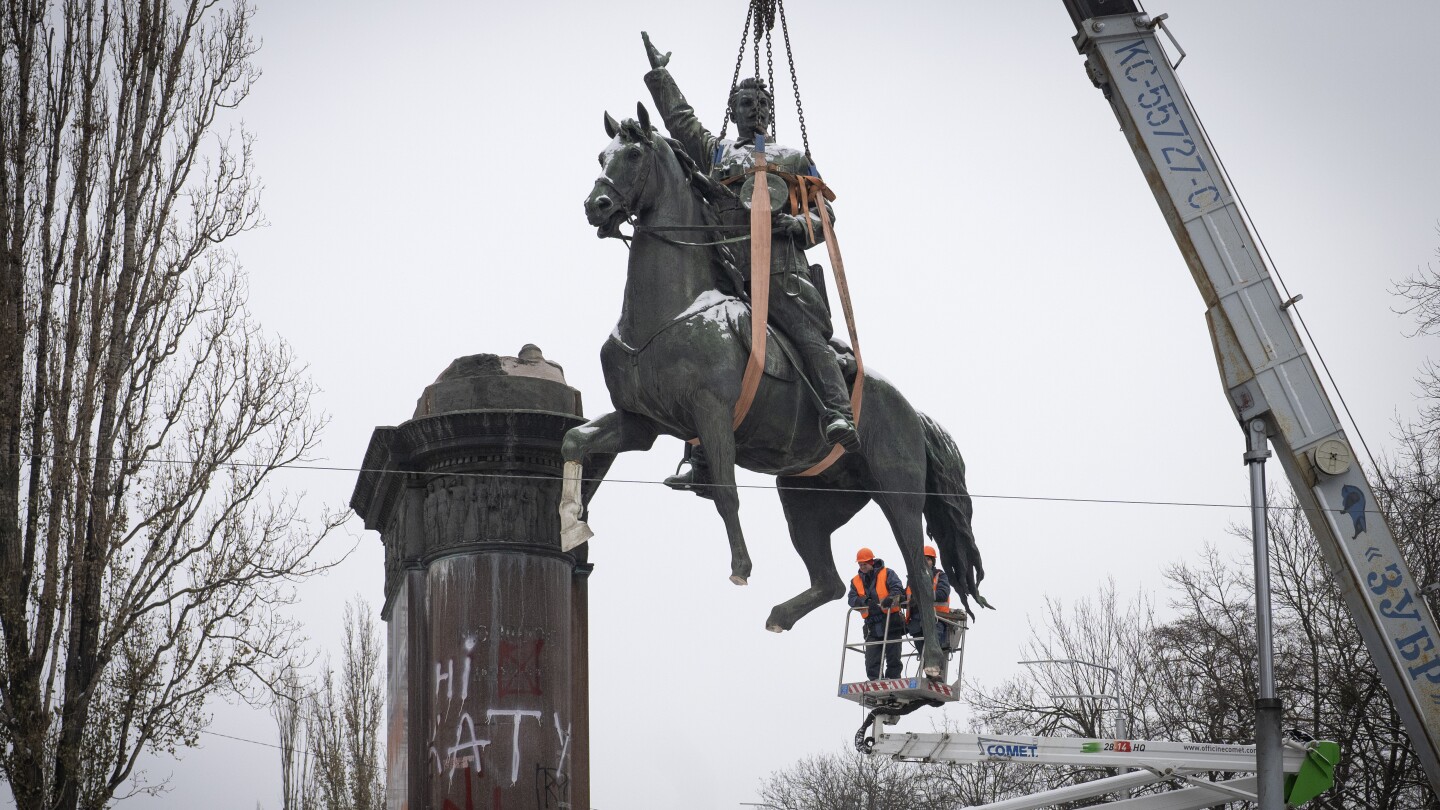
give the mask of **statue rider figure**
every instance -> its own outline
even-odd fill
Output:
[[[825,302],[811,280],[804,250],[812,245],[809,234],[823,240],[821,223],[811,210],[802,217],[782,212],[777,205],[772,222],[772,253],[769,302],[770,320],[798,347],[806,376],[823,402],[822,430],[826,440],[854,452],[860,447],[849,396],[837,357],[829,342],[834,331]],[[715,180],[737,182],[754,166],[755,137],[767,133],[771,120],[774,99],[762,80],[747,77],[735,88],[729,101],[731,116],[737,125],[738,139],[718,138],[704,128],[666,68],[671,54],[661,54],[643,31],[642,36],[652,70],[644,78],[668,131],[695,162]],[[796,175],[812,174],[809,158],[803,152],[767,143],[765,150],[767,164]],[[665,479],[667,484],[679,490],[710,482],[700,446],[692,450],[690,471]],[[719,212],[721,223],[748,230],[750,216],[747,200]],[[735,251],[743,278],[750,278],[749,249]],[[701,486],[696,493],[708,497],[707,488]]]

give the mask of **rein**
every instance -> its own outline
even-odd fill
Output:
[[[635,209],[648,181],[654,156],[654,146],[647,144],[645,148],[647,153],[639,180],[633,184],[633,193],[628,193],[617,185],[608,175],[602,173],[597,183],[610,189],[620,201],[620,209],[634,229],[635,234],[650,233],[663,242],[680,247],[712,247],[749,241],[751,236],[746,234],[708,242],[691,242],[664,236],[663,231],[734,231],[735,227],[726,225],[644,226],[637,224]],[[629,245],[636,236],[626,236],[617,231],[614,236]]]
[[[717,225],[711,226],[643,226],[633,223],[636,235],[643,233],[649,233],[662,241],[675,246],[690,247],[711,247],[748,241],[753,237],[748,234],[706,242],[690,242],[671,238],[663,235],[662,231],[734,231],[734,226]]]

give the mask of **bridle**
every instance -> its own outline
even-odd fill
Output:
[[[595,183],[609,189],[616,195],[620,212],[630,224],[635,225],[636,215],[635,209],[647,185],[654,157],[654,147],[652,143],[636,141],[635,145],[641,148],[644,156],[638,180],[632,183],[632,192],[627,192],[618,186],[604,169]],[[617,232],[617,236],[625,240],[625,237]]]
[[[650,142],[634,141],[635,146],[641,146],[644,156],[638,181],[632,183],[632,192],[625,192],[604,170],[595,183],[610,190],[617,198],[619,211],[637,234],[648,233],[666,243],[680,247],[711,247],[747,241],[751,238],[749,234],[725,238],[709,242],[692,242],[679,240],[663,235],[662,231],[735,231],[735,227],[726,225],[646,226],[638,225],[636,207],[646,188],[655,156],[655,145]],[[625,242],[628,248],[635,237],[623,234],[617,229],[613,236]]]

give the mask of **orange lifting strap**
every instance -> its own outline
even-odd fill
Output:
[[[765,154],[757,150],[755,157],[754,176],[751,203],[751,350],[742,380],[741,391],[735,405],[731,429],[738,429],[749,411],[763,376],[768,320],[769,281],[771,250],[771,210]],[[806,214],[813,200],[819,216],[857,367],[856,377],[851,396],[853,415],[858,430],[863,397],[864,367],[843,262],[825,201],[834,199],[835,195],[819,177],[776,172],[785,178],[790,189],[790,207],[797,215],[805,217],[808,234],[813,244],[813,232]],[[809,469],[795,474],[799,477],[817,476],[830,467],[846,451],[838,444],[833,446],[827,456]]]
[[[771,259],[771,207],[764,149],[757,149],[755,153],[754,184],[752,190],[750,223],[751,239],[751,349],[743,377],[741,390],[734,407],[732,430],[738,429],[749,411],[763,375],[767,338],[770,263]]]

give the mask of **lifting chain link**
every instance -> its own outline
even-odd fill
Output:
[[[724,120],[719,131],[720,137],[724,137],[728,127],[732,112],[730,105],[730,100],[734,95],[738,84],[750,28],[756,5],[753,1],[749,7],[742,31],[742,36],[737,55],[737,59],[728,95],[726,97],[726,110]]]
[[[795,62],[788,32],[788,27],[782,2],[778,8],[787,60],[789,65],[793,91],[805,155],[814,173],[813,160],[808,141],[805,116],[803,110],[796,72]]]
[[[771,127],[770,137],[772,142],[778,141],[777,133],[778,119],[776,106],[773,102],[775,95],[775,87],[773,75],[773,57],[771,33],[773,29],[773,6],[769,20],[769,26],[765,32],[765,41],[767,72],[767,87],[770,92],[772,100],[770,119]]]
[[[773,99],[775,95],[772,34],[777,17],[780,22],[805,155],[813,167],[803,106],[799,89],[794,56],[788,32],[788,25],[782,0],[750,0],[745,21],[729,92],[726,98],[726,112],[719,134],[724,137],[733,114],[730,103],[738,87],[747,44],[752,42],[753,73],[756,80],[760,78],[760,51],[762,37],[764,42],[767,86]],[[774,143],[778,131],[777,110],[772,102],[770,138]]]
[[[752,0],[754,24],[753,39],[753,76],[758,80],[760,76],[760,45],[763,34],[767,31],[765,27],[765,6],[772,0]]]

